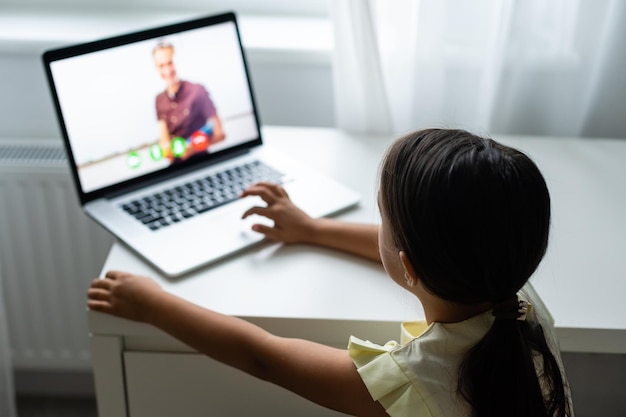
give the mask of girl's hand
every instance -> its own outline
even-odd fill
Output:
[[[119,271],[109,271],[103,279],[98,278],[93,281],[87,293],[89,309],[106,313],[131,320],[143,322],[150,322],[151,318],[151,311],[150,304],[163,292],[159,285],[149,278],[135,275]]]
[[[292,203],[287,193],[282,186],[275,184],[265,182],[261,182],[251,186],[242,193],[240,197],[253,196],[259,196],[267,203],[267,207],[252,207],[243,214],[242,219],[254,214],[264,216],[274,221],[274,227],[258,224],[254,224],[251,230],[261,233],[271,240],[280,242],[291,243],[302,243],[311,241],[311,237],[314,230],[315,220],[302,211]]]

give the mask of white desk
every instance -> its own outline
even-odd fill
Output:
[[[554,315],[563,351],[626,353],[626,244],[626,141],[552,138],[496,137],[502,142],[523,149],[537,162],[546,177],[552,195],[553,226],[548,255],[531,281]],[[282,246],[263,244],[192,275],[174,281],[163,278],[121,245],[115,243],[102,270],[121,269],[151,276],[167,290],[205,307],[246,318],[280,335],[306,338],[335,346],[344,347],[350,334],[380,342],[399,338],[399,321],[424,318],[418,300],[395,285],[376,264],[347,255],[305,245]],[[100,417],[179,415],[292,415],[307,416],[337,415],[298,398],[287,392],[226,367],[196,353],[152,327],[88,311],[99,413]],[[378,222],[378,214],[374,203],[379,162],[392,138],[351,135],[328,129],[267,127],[264,131],[266,142],[303,161],[320,169],[361,193],[364,199],[360,206],[339,216],[344,219],[365,222]]]

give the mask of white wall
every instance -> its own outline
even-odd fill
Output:
[[[47,84],[39,57],[33,54],[6,54],[0,54],[0,126],[2,126],[0,137],[14,138],[45,137],[60,137]]]
[[[334,126],[334,111],[332,91],[332,73],[330,63],[305,63],[257,62],[251,59],[250,70],[262,124],[318,126]],[[36,54],[0,53],[0,127],[0,137],[28,138],[37,137],[60,137],[58,126],[40,58]]]
[[[104,36],[152,26],[163,21],[173,22],[178,21],[169,14],[153,10],[148,14],[135,10],[129,13],[103,12],[104,18],[94,18],[94,11],[86,10],[66,12],[57,10],[50,12],[37,5],[44,3],[33,0],[20,0],[20,5],[33,4],[32,12],[25,9],[5,9],[5,4],[18,4],[17,0],[4,0],[8,2],[0,6],[0,127],[0,136],[5,138],[60,137],[59,131],[40,56],[44,50],[58,46],[81,42]],[[257,104],[263,124],[318,126],[334,126],[334,112],[330,50],[296,50],[287,43],[285,48],[273,39],[258,39],[269,31],[262,29],[267,23],[255,21],[251,29],[246,34],[241,19],[240,24]],[[305,18],[317,20],[319,6],[314,7],[309,4]],[[207,15],[207,12],[177,12],[181,17]],[[141,6],[141,0],[130,0],[130,5]],[[283,39],[293,38],[293,33],[284,33]],[[70,4],[71,0],[62,0],[60,4]],[[262,42],[273,43],[266,46]],[[243,0],[234,3],[247,3]]]

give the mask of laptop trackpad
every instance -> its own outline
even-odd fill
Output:
[[[255,205],[265,205],[260,199],[246,198],[202,215],[187,220],[171,230],[163,229],[156,232],[163,235],[156,239],[146,239],[145,245],[151,247],[149,251],[153,251],[163,253],[162,248],[155,245],[156,241],[161,242],[173,242],[172,247],[168,249],[166,257],[161,256],[157,266],[168,275],[177,275],[184,271],[183,273],[197,266],[223,258],[264,239],[264,235],[250,230],[253,224],[258,223],[272,226],[273,222],[265,217],[253,215],[245,219],[241,218],[244,212],[249,208]]]

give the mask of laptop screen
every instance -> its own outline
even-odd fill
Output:
[[[44,57],[59,119],[81,196],[107,189],[168,170],[174,170],[250,144],[260,143],[260,133],[247,71],[234,15],[231,13],[48,52]]]

